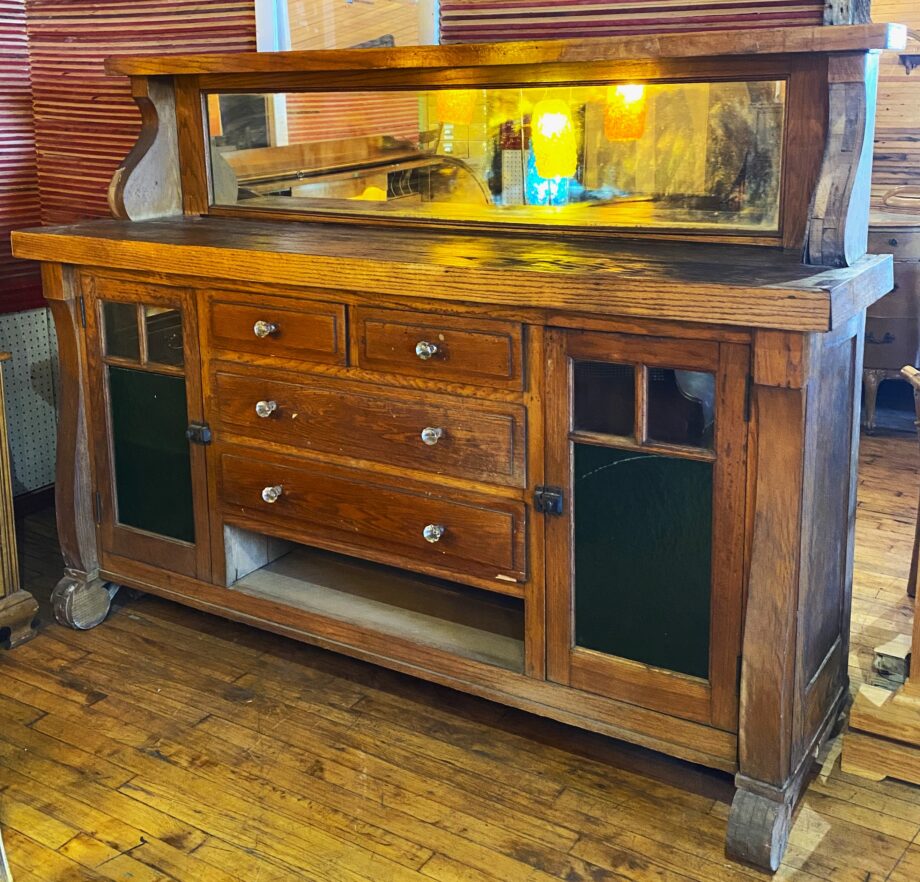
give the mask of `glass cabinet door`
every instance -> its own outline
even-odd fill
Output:
[[[548,432],[547,482],[565,490],[563,516],[546,517],[548,569],[549,678],[585,690],[728,729],[735,729],[744,536],[745,402],[747,348],[737,344],[552,331]]]
[[[97,483],[96,504],[103,554],[119,556],[193,577],[205,578],[208,570],[208,533],[204,449],[187,438],[189,426],[202,420],[202,408],[194,311],[186,290],[94,277],[84,277],[90,365],[95,393],[93,412]]]

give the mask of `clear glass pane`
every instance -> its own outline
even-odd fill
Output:
[[[574,428],[580,430],[632,437],[634,433],[635,405],[635,369],[634,365],[600,362],[574,362]]]
[[[137,304],[103,301],[102,306],[106,355],[136,361],[140,360],[137,314]]]
[[[186,438],[187,420],[186,388],[184,378],[137,370],[110,366],[108,372],[114,457],[115,486],[119,523],[187,542],[195,542],[189,443]]]
[[[713,463],[576,443],[574,455],[575,645],[611,655],[707,679],[709,669],[712,493]]]
[[[212,95],[208,107],[215,204],[275,209],[450,220],[603,227],[625,227],[773,231],[777,230],[785,84],[781,81],[648,84],[626,83],[557,87],[235,95]]]
[[[148,306],[144,306],[144,313],[147,339],[148,361],[165,365],[180,366],[184,365],[182,316],[180,310],[167,307]]]
[[[715,412],[715,377],[712,373],[655,368],[650,367],[648,371],[647,390],[647,436],[649,440],[712,449],[713,443]]]

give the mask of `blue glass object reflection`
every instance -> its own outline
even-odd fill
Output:
[[[566,205],[569,201],[570,179],[562,177],[544,178],[539,175],[536,168],[536,160],[532,147],[528,152],[525,187],[526,191],[526,203],[532,205]]]

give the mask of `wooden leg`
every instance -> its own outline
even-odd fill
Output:
[[[22,590],[18,590],[0,599],[0,643],[4,648],[11,649],[29,640],[37,633],[38,614],[38,605],[30,593]]]
[[[97,577],[91,577],[76,570],[68,569],[53,591],[52,598],[55,617],[60,624],[79,630],[88,630],[101,623],[107,617],[112,600],[119,587],[103,581]]]
[[[783,796],[777,801],[762,794],[739,788],[736,792],[730,811],[726,843],[726,852],[729,857],[770,871],[777,871],[787,844],[792,812],[792,803]]]
[[[887,372],[867,369],[863,373],[863,381],[864,397],[862,421],[864,427],[869,434],[874,434],[876,421],[876,406],[878,389]]]

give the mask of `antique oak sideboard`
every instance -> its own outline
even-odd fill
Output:
[[[530,43],[248,55],[110,59],[108,72],[129,75],[145,123],[140,138],[111,183],[112,219],[14,234],[15,254],[39,261],[58,333],[62,370],[57,512],[66,572],[54,595],[61,621],[84,626],[103,619],[112,585],[130,586],[474,694],[737,774],[727,839],[731,856],[775,869],[811,758],[845,714],[860,377],[865,309],[892,288],[892,258],[865,254],[878,51],[904,41],[899,27],[867,25]]]

